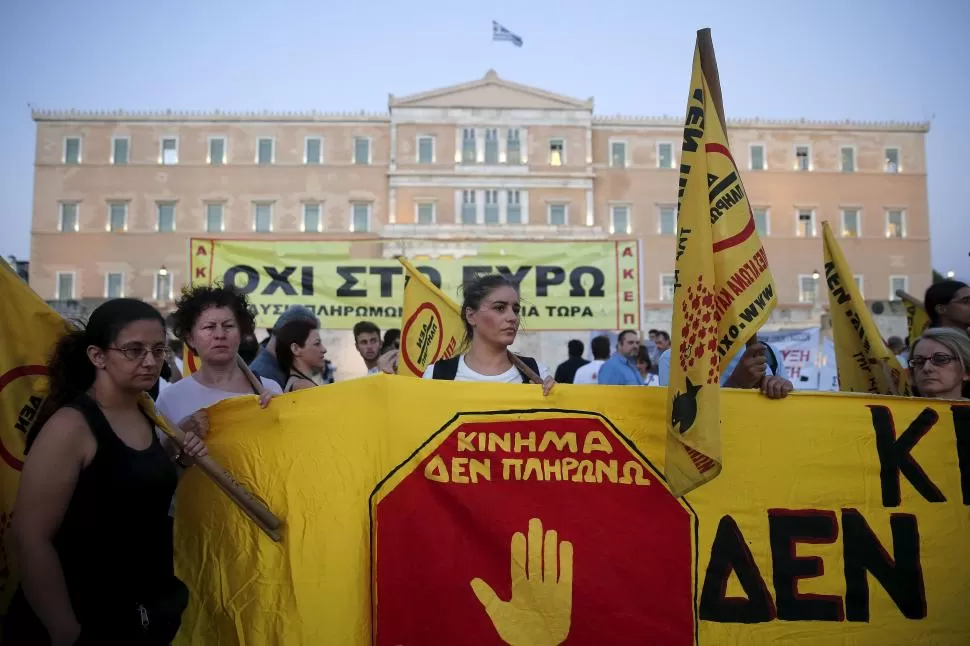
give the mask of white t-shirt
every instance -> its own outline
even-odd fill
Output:
[[[577,369],[574,377],[573,384],[584,385],[594,385],[598,384],[598,373],[599,369],[605,362],[605,360],[594,360]]]
[[[522,375],[514,365],[502,374],[496,375],[484,375],[473,370],[466,364],[464,354],[459,358],[457,371],[454,381],[490,382],[493,383],[522,383]],[[542,364],[537,362],[538,364],[540,378],[544,380],[550,375],[548,368]],[[427,366],[422,378],[426,379],[432,379],[433,375],[434,363]]]
[[[646,376],[644,386],[660,386],[659,378],[658,375],[652,373],[648,373],[647,378]]]
[[[170,385],[160,392],[156,405],[157,410],[172,422],[178,424],[193,413],[226,399],[242,396],[250,393],[237,393],[209,387],[202,384],[192,376],[188,376],[175,383]],[[275,381],[261,377],[260,381],[265,389],[274,394],[282,394],[282,389]]]

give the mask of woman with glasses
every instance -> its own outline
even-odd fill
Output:
[[[909,363],[917,389],[921,396],[929,398],[957,400],[968,398],[968,387],[970,387],[970,337],[960,331],[950,328],[930,328],[925,331],[912,347]]]
[[[172,457],[139,402],[157,380],[168,352],[163,317],[151,306],[135,299],[115,299],[102,304],[92,313],[86,328],[69,332],[57,343],[48,366],[49,394],[26,440],[26,455],[13,514],[13,553],[22,579],[4,621],[3,641],[9,645],[140,644],[168,644],[175,636],[188,600],[188,589],[175,577],[168,511],[178,480]],[[192,458],[208,453],[200,438],[187,433],[183,452]]]
[[[257,394],[260,398],[260,405],[265,408],[273,394],[281,394],[281,388],[275,381],[259,378],[262,386],[257,393],[236,359],[243,337],[254,333],[255,320],[247,298],[233,289],[221,286],[196,286],[185,290],[176,303],[176,310],[172,316],[174,334],[194,351],[202,361],[198,371],[165,389],[157,399],[157,409],[170,420],[186,429],[191,427],[183,424],[193,413],[223,400],[247,394]]]
[[[970,286],[960,281],[952,280],[945,280],[929,286],[924,297],[924,307],[930,319],[930,327],[939,328],[952,328],[967,334],[970,329]]]

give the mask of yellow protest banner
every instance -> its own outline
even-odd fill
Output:
[[[47,363],[57,339],[68,330],[66,322],[43,301],[6,263],[0,262],[0,611],[5,609],[17,585],[9,562],[4,539],[10,524],[24,458],[25,438],[47,394]]]
[[[777,301],[774,284],[741,178],[728,146],[710,30],[700,30],[697,37],[683,138],[678,213],[678,245],[676,254],[669,395],[667,405],[669,427],[667,449],[666,477],[676,495],[681,495],[717,476],[721,469],[719,390],[721,371],[769,317]]]
[[[403,323],[401,330],[401,345],[397,374],[421,377],[428,365],[442,359],[447,359],[460,352],[465,332],[460,308],[407,260],[398,258],[406,272],[406,282],[404,290]]]
[[[895,293],[902,301],[906,309],[907,323],[907,336],[905,342],[907,350],[914,343],[931,324],[930,318],[922,302],[904,291],[899,290]]]
[[[860,293],[850,268],[827,221],[823,221],[823,240],[825,275],[828,291],[839,384],[842,391],[907,396],[912,395],[907,374],[893,353],[887,347]]]
[[[349,329],[361,319],[371,320],[384,329],[401,325],[404,268],[388,254],[405,243],[401,241],[272,241],[193,238],[190,242],[190,266],[193,284],[225,283],[245,292],[257,309],[257,327],[271,328],[280,314],[291,305],[302,305],[314,310],[329,329]],[[460,258],[412,259],[417,268],[446,295],[455,299],[459,285],[482,273],[506,273],[518,282],[522,297],[524,326],[531,331],[640,328],[639,244],[636,240],[557,242],[461,241],[450,243],[461,248]],[[421,241],[408,240],[407,245],[417,245]],[[444,244],[440,240],[426,245]]]
[[[970,403],[813,393],[771,401],[752,391],[724,390],[721,399],[724,451],[732,456],[717,479],[679,499],[663,479],[666,426],[663,389],[559,385],[544,399],[538,387],[425,380],[378,376],[280,396],[262,411],[252,398],[227,400],[210,409],[209,451],[243,481],[252,484],[287,521],[281,544],[269,540],[201,474],[189,469],[178,489],[176,528],[177,572],[191,587],[191,600],[176,645],[265,646],[284,644],[398,645],[561,644],[593,645],[840,644],[967,644],[970,637],[965,605],[970,583]]]

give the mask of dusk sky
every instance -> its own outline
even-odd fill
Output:
[[[4,37],[0,41],[0,116],[0,188],[2,195],[0,254],[25,258],[29,252],[35,129],[28,106],[63,109],[386,110],[388,93],[403,95],[480,78],[490,67],[509,80],[580,98],[594,96],[597,115],[682,115],[685,109],[696,28],[712,27],[727,116],[732,117],[932,121],[927,141],[929,201],[934,269],[970,280],[970,209],[967,205],[964,152],[970,149],[970,37],[970,4],[967,0],[760,2],[697,2],[500,0],[469,3],[442,0],[333,2],[296,0],[273,3],[248,0],[156,3],[109,0],[86,2],[6,0],[0,8]],[[524,38],[524,48],[490,41],[493,18]]]

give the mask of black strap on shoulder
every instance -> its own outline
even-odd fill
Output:
[[[520,360],[534,372],[538,375],[539,374],[539,370],[537,362],[534,358],[518,355],[516,355]],[[530,379],[523,371],[519,370],[523,383],[531,383]]]
[[[457,374],[460,355],[454,357],[436,362],[433,367],[432,379],[439,380],[454,380]]]
[[[73,401],[68,406],[77,410],[83,415],[93,435],[100,445],[107,439],[114,437],[114,433],[106,417],[97,404],[90,396],[85,393],[79,396]]]

